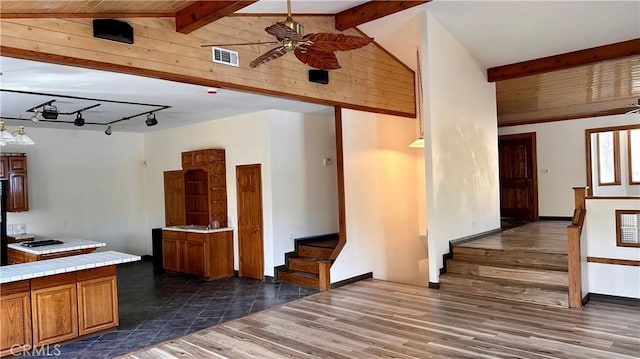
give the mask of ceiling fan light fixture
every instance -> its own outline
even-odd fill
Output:
[[[78,112],[74,121],[74,125],[77,126],[84,126],[85,122],[84,118],[82,116],[81,112]]]

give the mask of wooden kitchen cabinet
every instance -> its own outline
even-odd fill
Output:
[[[8,179],[7,212],[15,212],[28,211],[28,189],[27,166],[27,158],[25,154],[21,153],[14,153],[12,154],[2,154],[0,157],[2,163],[0,167],[2,168],[0,175],[0,178]]]
[[[77,289],[78,319],[79,335],[83,335],[92,333],[118,326],[119,322],[118,311],[117,285],[116,278],[115,267],[103,267],[94,270],[78,273]]]
[[[0,289],[1,294],[0,299],[0,322],[3,326],[0,330],[0,356],[22,353],[23,350],[29,350],[32,346],[30,281],[26,280],[12,283],[3,284]]]
[[[40,278],[32,281],[31,298],[32,313],[33,345],[37,347],[43,345],[56,343],[74,338],[78,336],[78,313],[76,283],[76,273],[70,273],[53,276]]]
[[[185,186],[184,171],[166,171],[164,174],[164,185],[165,207],[165,221],[167,226],[180,225],[186,224],[185,195]]]
[[[233,231],[229,230],[205,233],[179,231],[163,230],[163,265],[165,270],[171,272],[189,274],[207,279],[211,279],[229,276],[233,275]]]
[[[165,220],[166,226],[183,225],[198,225],[209,226],[214,221],[218,221],[220,227],[227,227],[227,203],[225,149],[210,149],[204,150],[182,152],[182,171],[164,171],[165,210]]]

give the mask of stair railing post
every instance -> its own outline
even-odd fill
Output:
[[[327,291],[331,289],[330,276],[330,271],[331,263],[327,261],[320,261],[319,263],[318,261],[319,269],[319,290],[322,291]]]

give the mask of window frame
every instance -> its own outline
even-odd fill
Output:
[[[640,180],[634,182],[633,179],[633,171],[632,173],[633,167],[633,163],[631,139],[631,132],[634,131],[640,131],[640,129],[629,129],[625,132],[627,132],[627,151],[628,149],[627,157],[628,169],[627,167],[629,185],[640,185]]]
[[[638,243],[623,243],[621,240],[621,215],[626,214],[633,214],[640,215],[640,210],[620,210],[616,209],[615,212],[616,237],[616,246],[621,247],[629,247],[640,248],[640,233],[639,235],[639,239]]]
[[[621,185],[621,179],[620,156],[620,137],[619,135],[620,131],[605,131],[597,133],[596,138],[596,157],[598,173],[598,186],[617,186]],[[601,174],[600,149],[600,137],[603,133],[607,133],[611,132],[613,137],[613,149],[614,181],[610,182],[603,183],[601,179]]]

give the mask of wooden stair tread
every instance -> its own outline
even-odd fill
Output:
[[[311,247],[330,248],[334,249],[337,245],[339,240],[338,238],[331,238],[333,239],[313,240],[309,240],[299,241],[298,245],[310,246]]]
[[[566,254],[534,252],[514,250],[488,249],[454,246],[452,255],[453,259],[468,262],[478,262],[516,266],[522,266],[550,270],[557,270],[566,271],[568,267],[568,257]]]

